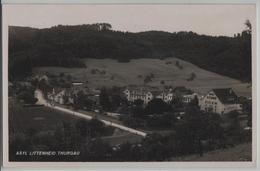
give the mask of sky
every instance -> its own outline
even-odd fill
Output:
[[[26,26],[38,28],[46,28],[61,24],[64,25],[70,25],[89,24],[101,22],[106,22],[111,24],[113,30],[127,31],[132,32],[138,32],[152,30],[157,30],[170,32],[187,31],[192,31],[201,34],[217,36],[231,36],[245,29],[245,22],[248,18],[254,26],[255,18],[255,5],[173,5],[104,5],[24,5],[26,4],[17,5],[5,5],[3,9],[4,15],[8,21],[8,25],[21,26]]]

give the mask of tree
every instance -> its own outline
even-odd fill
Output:
[[[144,79],[144,83],[146,84],[152,81],[152,77],[149,75],[147,75]]]
[[[163,80],[162,79],[160,83],[163,85],[165,84],[165,81]]]
[[[126,100],[118,94],[114,94],[109,96],[111,97],[109,98],[111,106],[111,110],[115,111],[113,110],[115,110],[120,106],[125,103],[126,103]]]
[[[31,75],[32,71],[32,63],[31,58],[30,58],[27,56],[20,56],[15,59],[17,60],[14,60],[10,57],[8,64],[9,78],[10,82],[11,81],[16,78],[22,79],[23,78],[29,75]]]
[[[192,99],[190,103],[193,105],[197,106],[198,108],[199,106],[199,100],[196,94],[193,99]]]
[[[103,122],[99,120],[94,118],[95,119],[91,119],[88,123],[90,129],[91,137],[97,137],[101,136],[104,132],[105,130],[105,126]]]
[[[177,120],[174,114],[170,113],[168,114],[160,115],[156,115],[149,118],[147,122],[150,127],[159,128],[173,128],[175,125],[177,121]]]
[[[147,114],[163,114],[163,113],[168,111],[170,110],[170,106],[161,99],[159,99],[155,98],[148,102],[147,106],[146,106],[145,110]]]
[[[221,125],[222,123],[222,119],[219,114],[213,113],[204,113],[202,116],[205,127],[203,135],[203,139],[208,140],[208,149],[211,150],[215,150],[216,148],[223,147],[225,139],[224,134],[224,130]]]
[[[145,111],[143,107],[139,105],[140,106],[136,106],[132,107],[132,115],[133,117],[137,117],[141,118],[145,116]]]
[[[225,122],[227,126],[224,127],[225,135],[227,141],[226,145],[228,145],[232,146],[239,143],[244,142],[246,139],[245,132],[241,126],[240,127],[239,113],[236,111],[232,111],[226,114]]]
[[[252,26],[250,21],[247,19],[245,23],[246,27],[246,30],[244,30],[248,33],[246,34],[251,34],[252,30]]]
[[[108,111],[112,109],[111,108],[112,105],[110,101],[108,92],[106,88],[102,88],[101,91],[99,98],[100,102],[100,104],[103,108],[103,109]]]
[[[72,80],[72,76],[69,74],[65,77],[68,79],[66,80],[70,82]]]
[[[146,137],[143,141],[142,146],[144,149],[144,159],[142,160],[149,161],[162,161],[167,159],[170,158],[172,152],[171,145],[170,145],[168,140],[161,135],[154,133],[156,134],[151,134]]]
[[[252,26],[249,20],[246,20],[245,25],[246,25],[246,29],[242,32],[242,46],[240,50],[241,50],[242,58],[244,60],[240,61],[242,62],[242,67],[244,72],[243,72],[245,80],[246,81],[251,82],[251,73],[252,65],[251,67],[252,55],[251,42],[252,36],[251,34],[252,30]]]
[[[34,97],[34,91],[27,91],[26,90],[22,91],[18,96],[18,99],[20,99],[24,101],[26,103],[31,104],[35,104],[38,100],[38,99]]]
[[[196,78],[196,74],[193,72],[192,72],[187,80],[188,81],[192,81]]]
[[[101,26],[101,30],[104,31],[111,30],[112,28],[111,24],[107,23],[101,23],[100,26]]]
[[[179,153],[186,154],[193,153],[195,152],[201,154],[199,155],[203,155],[203,148],[202,141],[205,128],[205,122],[203,122],[203,118],[201,113],[198,107],[192,104],[188,104],[188,105],[185,110],[185,114],[182,121],[177,125],[176,129],[178,142],[180,148],[179,149]]]
[[[174,97],[171,103],[174,107],[175,109],[178,108],[183,108],[184,106],[184,105],[182,101],[181,97]]]

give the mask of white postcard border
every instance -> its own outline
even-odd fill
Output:
[[[8,4],[3,5],[2,12],[3,16],[2,17],[2,29],[3,47],[2,51],[3,55],[2,61],[3,95],[3,137],[4,141],[3,146],[3,160],[4,167],[26,167],[35,168],[39,167],[54,168],[60,168],[75,167],[93,169],[114,169],[112,168],[131,169],[137,168],[144,169],[152,169],[187,168],[211,168],[215,167],[222,168],[256,168],[257,151],[259,155],[260,151],[257,147],[257,141],[259,143],[259,136],[257,136],[257,132],[260,128],[259,123],[259,116],[257,119],[257,114],[259,111],[259,107],[257,104],[257,98],[260,94],[257,88],[259,85],[259,77],[257,63],[259,67],[259,59],[257,59],[257,53],[259,57],[259,48],[256,44],[259,39],[259,30],[257,32],[256,27],[259,29],[259,21],[256,19],[252,24],[257,22],[257,26],[253,24],[252,45],[252,82],[255,84],[252,84],[253,113],[253,149],[252,162],[9,162],[8,159],[9,158],[8,153],[8,64],[8,16],[5,16],[6,5],[8,6],[10,1],[6,3],[6,0],[3,2]],[[259,2],[258,6],[255,0],[255,4],[257,5],[257,19],[259,16]],[[258,47],[257,52],[256,50],[257,46]],[[11,1],[13,3],[14,0]]]

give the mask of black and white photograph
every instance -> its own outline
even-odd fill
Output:
[[[252,162],[254,158],[254,132],[253,87],[253,58],[255,53],[252,41],[256,25],[256,9],[254,4],[87,4],[72,4],[68,5],[56,4],[20,4],[8,5],[2,6],[7,24],[7,56],[5,56],[6,76],[6,110],[7,142],[8,162],[206,162]]]

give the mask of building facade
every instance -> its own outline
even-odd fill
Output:
[[[129,102],[134,102],[134,101],[139,99],[141,100],[146,104],[151,101],[151,100],[156,98],[161,99],[165,102],[168,103],[170,103],[171,102],[173,98],[173,94],[171,90],[172,89],[166,90],[159,90],[153,87],[129,87],[124,90],[124,93],[126,97]]]
[[[62,105],[66,104],[70,105],[75,103],[75,99],[77,99],[78,95],[78,93],[85,94],[83,95],[97,105],[99,104],[99,97],[100,91],[87,89],[88,88],[79,88],[81,89],[76,88],[58,89],[54,89],[53,87],[53,91],[48,93],[47,96],[49,100],[53,103],[55,103],[62,104]]]
[[[212,112],[220,114],[224,114],[228,113],[232,111],[237,111],[242,110],[242,105],[238,103],[238,98],[234,91],[230,88],[225,88],[221,89],[213,89],[207,93],[204,97],[199,100],[199,105],[202,111],[208,112]]]

